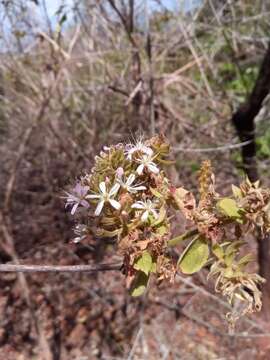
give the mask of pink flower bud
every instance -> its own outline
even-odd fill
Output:
[[[123,178],[122,177],[124,174],[124,169],[122,167],[118,167],[120,168],[117,168],[116,172],[116,176],[119,178]]]

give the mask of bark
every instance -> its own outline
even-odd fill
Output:
[[[251,181],[256,181],[259,177],[256,161],[255,126],[255,119],[262,107],[264,101],[270,90],[270,41],[268,47],[260,68],[258,76],[252,91],[246,102],[233,114],[232,121],[237,131],[239,137],[241,141],[248,141],[250,142],[242,147],[242,157],[244,169]],[[270,319],[270,235],[264,237],[258,236],[258,259],[260,275],[264,277],[267,281],[263,288],[263,306],[264,312],[268,319]]]
[[[250,142],[242,147],[242,151],[243,167],[251,181],[255,181],[259,178],[256,161],[255,129],[255,118],[258,114],[262,106],[263,102],[270,90],[270,42],[266,53],[260,68],[257,80],[249,97],[245,103],[233,114],[232,121],[237,131],[239,137],[241,141],[248,141]]]

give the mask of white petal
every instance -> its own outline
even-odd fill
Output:
[[[130,174],[126,182],[126,185],[129,186],[134,182],[135,178],[135,174]]]
[[[144,164],[140,164],[137,169],[138,170],[136,170],[139,175],[141,175],[143,172],[144,168]]]
[[[118,210],[121,208],[121,204],[115,200],[113,199],[109,199],[109,201],[112,206],[113,207]]]
[[[131,208],[138,209],[145,209],[145,204],[142,202],[137,202],[133,204],[132,203]]]
[[[79,203],[75,203],[72,208],[71,213],[73,215],[74,215],[78,207]]]
[[[121,184],[118,183],[114,184],[114,185],[109,192],[109,196],[111,196],[115,195],[118,191],[120,187],[120,185]]]
[[[133,185],[132,190],[137,191],[144,190],[148,189],[144,186],[134,186]]]
[[[100,188],[101,193],[106,194],[107,193],[106,186],[105,182],[101,182],[99,185],[99,190]]]
[[[150,148],[146,146],[144,146],[143,151],[144,152],[148,155],[151,156],[153,154],[153,150]]]
[[[147,209],[143,214],[141,218],[141,219],[143,222],[147,221],[149,215],[149,211]]]
[[[94,199],[98,199],[102,197],[100,195],[96,195],[92,194],[94,195],[88,195],[84,198]]]
[[[95,211],[95,216],[99,216],[103,208],[104,204],[104,200],[100,200],[98,204]]]
[[[148,165],[147,163],[147,168],[152,172],[156,174],[159,173],[159,169],[157,167],[154,163],[149,163]]]

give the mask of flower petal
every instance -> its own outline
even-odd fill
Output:
[[[131,208],[138,209],[145,209],[145,204],[141,201],[139,201],[131,205]]]
[[[102,182],[99,184],[99,188],[102,194],[106,194],[107,193],[106,186],[105,182]]]
[[[94,216],[99,216],[103,208],[105,202],[104,200],[100,200],[97,206],[94,214],[96,215]]]
[[[144,186],[133,186],[131,189],[135,191],[145,190],[148,189]]]
[[[109,199],[109,204],[110,202],[111,206],[118,210],[121,208],[121,204],[115,200],[113,199]]]
[[[102,197],[101,195],[97,195],[96,193],[96,195],[92,194],[90,195],[88,195],[84,198],[89,199],[87,198],[92,199],[98,199]]]
[[[74,215],[78,207],[79,203],[75,203],[72,208],[71,210],[71,214]]]
[[[151,211],[155,218],[157,219],[159,215],[158,214],[156,210],[155,209],[151,209]]]
[[[140,164],[137,169],[138,170],[136,170],[139,175],[142,175],[144,168],[144,164]]]
[[[143,152],[150,156],[154,155],[153,154],[153,150],[150,148],[146,146],[143,147]]]
[[[122,167],[118,167],[116,171],[116,177],[120,179],[122,179],[122,177],[124,174],[124,169]]]
[[[143,222],[147,221],[149,215],[149,211],[147,210],[142,214],[141,219]]]
[[[135,174],[130,174],[126,182],[126,185],[129,186],[134,182],[135,178]]]
[[[152,162],[150,163],[148,163],[147,166],[148,169],[155,174],[159,173],[159,170],[156,165]]]
[[[84,207],[87,208],[89,208],[89,203],[85,200],[81,200],[80,204]]]
[[[118,191],[120,187],[120,185],[121,184],[117,183],[116,184],[115,183],[109,192],[109,195],[110,197],[115,195]]]

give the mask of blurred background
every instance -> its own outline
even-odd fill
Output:
[[[95,155],[106,145],[132,140],[140,135],[148,136],[163,133],[171,144],[175,164],[167,170],[175,183],[196,191],[198,170],[203,159],[211,159],[217,177],[217,189],[223,194],[229,191],[232,183],[237,185],[252,162],[252,175],[259,176],[264,185],[270,186],[270,139],[268,93],[269,89],[270,52],[268,48],[270,24],[270,3],[265,0],[178,0],[1,0],[0,5],[0,197],[1,204],[0,257],[1,263],[44,264],[60,265],[111,262],[118,259],[112,247],[100,243],[72,245],[74,219],[64,208],[64,191],[91,168]],[[262,314],[240,321],[233,337],[228,334],[225,316],[227,309],[223,299],[213,294],[211,282],[205,282],[207,271],[190,279],[178,276],[174,284],[153,285],[142,299],[131,299],[126,291],[123,276],[116,272],[89,274],[0,274],[0,360],[87,360],[91,359],[124,360],[263,359],[270,359],[270,342],[268,326]],[[233,117],[246,110],[249,127],[242,132]],[[256,239],[248,239],[252,251],[257,252]]]

